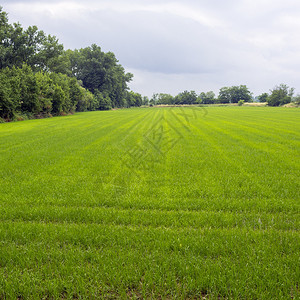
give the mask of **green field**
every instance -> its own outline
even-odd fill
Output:
[[[99,112],[78,113],[73,116],[0,124],[0,299],[148,299],[299,299],[300,265],[300,196],[300,114],[297,108],[245,107],[144,108]]]

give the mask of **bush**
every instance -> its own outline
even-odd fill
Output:
[[[244,104],[245,100],[239,100],[238,102],[238,106],[242,106]]]

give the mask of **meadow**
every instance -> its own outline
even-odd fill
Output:
[[[99,112],[78,113],[65,117],[0,124],[0,299],[247,299],[299,299],[300,263],[299,202],[300,180],[300,116],[298,108],[244,107],[213,107],[157,108],[153,107]]]

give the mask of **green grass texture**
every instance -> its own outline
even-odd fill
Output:
[[[299,299],[300,261],[299,209],[300,173],[300,116],[298,108],[242,107],[154,107],[100,112],[79,113],[70,116],[39,120],[0,124],[0,299]]]

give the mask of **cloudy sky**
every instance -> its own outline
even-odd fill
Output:
[[[300,94],[300,0],[138,0],[3,0],[1,5],[8,14],[10,23],[19,21],[26,28],[30,25],[36,25],[48,34],[57,36],[66,49],[83,48],[95,43],[101,47],[104,52],[113,51],[126,70],[134,74],[134,79],[130,86],[132,90],[151,97],[153,93],[163,92],[175,95],[183,90],[194,90],[198,93],[211,90],[217,94],[221,87],[244,84],[256,95],[267,92],[276,85],[283,83],[296,88],[296,92]]]

